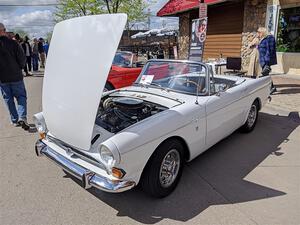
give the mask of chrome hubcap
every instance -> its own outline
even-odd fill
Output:
[[[252,105],[250,110],[249,113],[247,121],[249,127],[252,127],[254,124],[256,119],[257,113],[257,109],[255,105]]]
[[[162,162],[160,169],[159,179],[162,186],[166,188],[170,186],[175,180],[178,174],[180,165],[180,155],[178,151],[174,149],[172,149],[167,153]]]

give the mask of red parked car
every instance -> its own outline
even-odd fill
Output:
[[[121,52],[117,52],[114,58],[110,72],[105,86],[104,91],[107,91],[123,87],[132,85],[132,83],[136,80],[139,75],[141,71],[143,66],[141,63],[137,63],[135,55],[131,52],[123,51],[119,51]]]

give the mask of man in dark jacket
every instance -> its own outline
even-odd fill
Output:
[[[46,58],[45,54],[45,51],[43,46],[43,42],[44,42],[43,38],[39,38],[38,47],[38,51],[40,56],[41,62],[41,68],[45,68],[45,56]]]
[[[266,28],[260,27],[258,30],[258,34],[261,39],[259,44],[258,46],[259,56],[259,60],[262,70],[262,75],[264,76],[268,75],[271,71],[271,66],[277,64],[276,49],[276,42],[274,36],[270,34],[267,34],[267,32]]]
[[[26,56],[26,61],[25,65],[24,70],[27,76],[33,74],[30,74],[32,66],[31,64],[32,62],[31,63],[32,50],[29,42],[29,38],[26,36],[25,35],[25,40],[23,41],[22,46],[24,52]]]
[[[267,29],[263,27],[258,28],[258,33],[260,40],[260,42],[258,46],[259,56],[259,62],[261,66],[262,70],[261,74],[263,75],[261,76],[268,76],[271,71],[271,66],[277,64],[276,47],[276,42],[274,36],[270,34],[267,34]],[[276,91],[276,89],[272,81],[271,90],[270,92],[271,94]]]
[[[6,104],[10,114],[12,124],[15,126],[21,125],[23,129],[28,130],[29,126],[26,119],[27,115],[27,99],[25,86],[23,81],[23,77],[22,70],[25,64],[26,60],[25,55],[21,46],[17,42],[10,39],[6,36],[5,27],[1,22],[0,25],[0,87],[3,98]],[[18,105],[18,110],[17,110],[14,102],[14,98],[16,98]]]

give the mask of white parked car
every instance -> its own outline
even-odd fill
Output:
[[[170,60],[149,60],[133,86],[103,93],[103,89],[126,21],[126,15],[118,14],[85,17],[68,20],[60,23],[55,27],[48,56],[43,87],[43,111],[34,116],[34,120],[41,137],[36,144],[36,152],[38,156],[45,156],[69,173],[81,180],[85,188],[93,187],[109,192],[120,192],[128,190],[140,184],[146,192],[155,197],[164,197],[171,193],[178,183],[185,163],[190,161],[237,129],[247,132],[254,130],[259,111],[268,99],[271,81],[270,77],[255,79],[231,76],[214,76],[208,65],[198,62]]]

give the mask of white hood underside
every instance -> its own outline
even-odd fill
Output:
[[[126,14],[111,14],[107,15],[99,15],[76,18],[64,21],[57,24],[54,29],[46,65],[43,89],[43,112],[48,129],[55,137],[75,147],[86,150],[90,148],[93,129],[96,115],[98,107],[111,65],[127,20]]]

